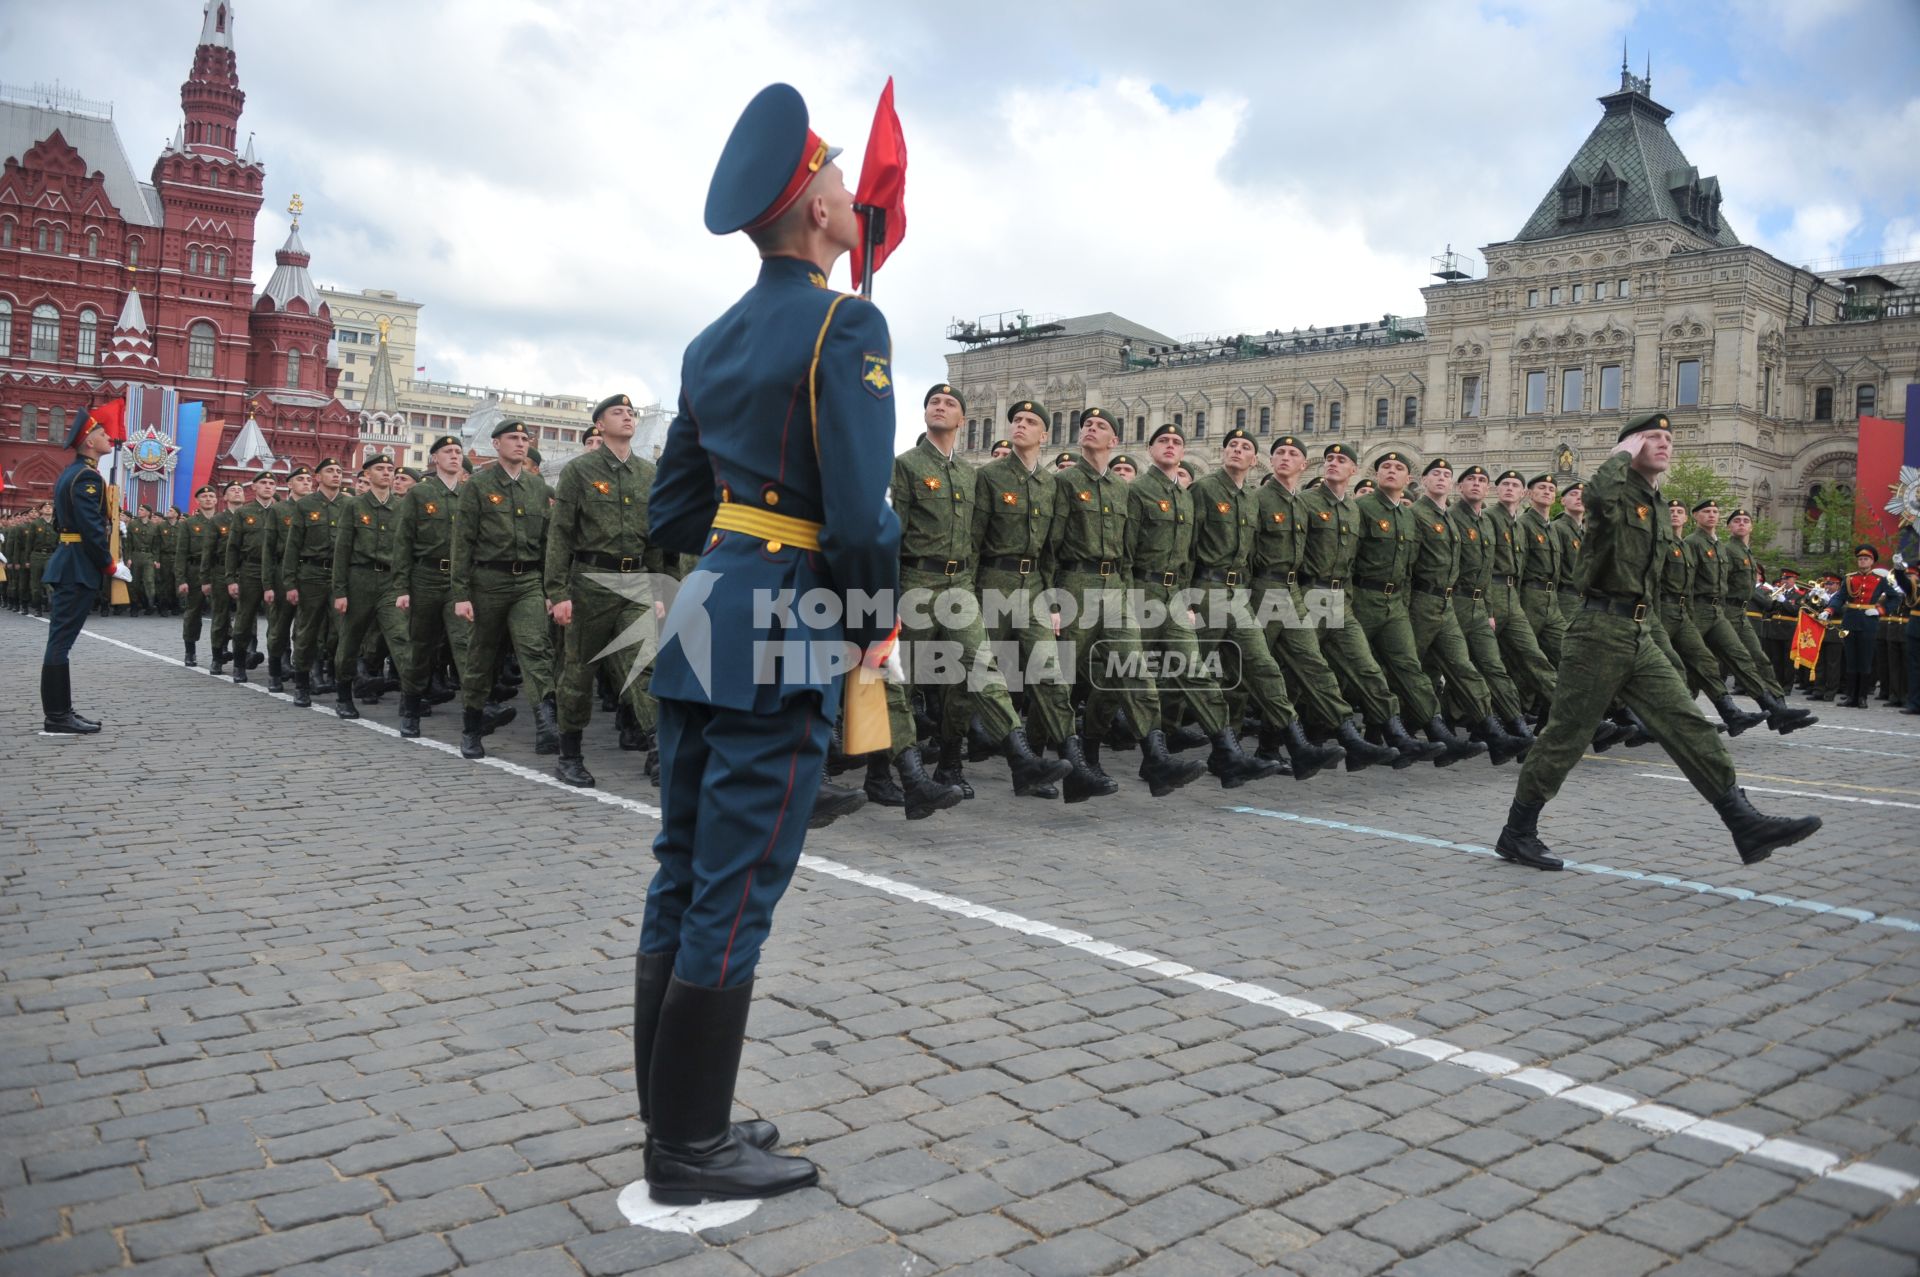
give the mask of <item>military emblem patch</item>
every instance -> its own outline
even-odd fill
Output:
[[[1391,525],[1389,520],[1383,519],[1378,520],[1378,525],[1381,531],[1388,531]]]
[[[1162,512],[1166,512],[1170,511],[1171,505],[1170,500],[1158,500],[1158,507]]]
[[[1571,541],[1572,548],[1577,550],[1580,548],[1581,542],[1577,537]]]
[[[1018,499],[1018,494],[1011,492],[1002,492],[1001,497],[1002,503],[1012,506],[1017,505]]]
[[[86,496],[96,496],[99,492],[99,486],[93,483],[89,483],[83,486],[83,491]]]
[[[1284,524],[1287,515],[1283,512],[1274,512],[1272,517],[1276,525]]]
[[[1083,490],[1077,493],[1077,499],[1083,502],[1091,502],[1091,493]]]
[[[1536,543],[1544,543],[1545,539],[1544,535],[1536,533]]]
[[[363,526],[371,526],[372,522],[370,514],[360,514],[360,521]]]
[[[1649,508],[1643,505],[1636,507],[1636,517],[1644,521]]]
[[[1320,518],[1324,521],[1329,521],[1331,518],[1331,513],[1325,510],[1318,512]]]
[[[498,493],[491,493],[487,495],[489,500],[493,505],[499,505],[503,503],[503,496]]]
[[[862,358],[862,368],[861,381],[873,396],[880,399],[890,398],[892,384],[886,355],[875,352],[866,352]]]
[[[1706,552],[1707,557],[1711,559],[1715,557],[1715,553],[1712,549],[1708,549]]]
[[[1437,534],[1444,534],[1444,524],[1440,523],[1436,523],[1432,525],[1433,527],[1433,531]]]
[[[1469,528],[1468,533],[1469,539],[1472,540],[1477,541],[1477,529]]]
[[[938,491],[942,485],[938,477],[934,476],[927,476],[922,481],[929,491]]]
[[[597,480],[591,482],[591,486],[602,495],[610,495],[611,487],[610,482]]]
[[[1217,502],[1216,507],[1217,513],[1225,514],[1230,511],[1230,504],[1226,502]]]
[[[821,289],[828,289],[828,282],[825,276],[817,271],[808,273],[808,280],[815,287]]]
[[[321,513],[317,510],[309,512],[309,519],[313,522],[318,522],[321,518]]]
[[[429,516],[437,514],[437,507],[436,503],[430,501],[425,503],[425,511]]]
[[[256,521],[254,516],[250,515],[245,517],[245,521],[248,526],[253,526]]]

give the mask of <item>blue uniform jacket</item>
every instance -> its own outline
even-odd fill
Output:
[[[819,692],[828,717],[838,712],[828,652],[875,643],[892,631],[899,570],[899,522],[886,500],[892,465],[895,416],[890,341],[885,318],[871,302],[829,291],[817,265],[793,258],[770,258],[752,288],[690,344],[683,359],[679,407],[658,463],[650,504],[651,541],[662,550],[700,556],[665,620],[652,683],[655,696],[760,713],[774,712],[798,694]],[[822,524],[817,552],[710,527],[722,500]],[[815,610],[800,605],[810,593],[841,606]]]
[[[80,533],[81,542],[59,541],[48,561],[44,580],[48,585],[73,584],[99,589],[112,562],[106,512],[106,484],[92,463],[76,459],[57,478],[54,496],[54,521],[58,531]]]

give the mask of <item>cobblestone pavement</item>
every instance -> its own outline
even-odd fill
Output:
[[[979,799],[924,823],[872,808],[815,835],[766,953],[738,1097],[821,1165],[822,1184],[700,1233],[628,1225],[618,1200],[641,1171],[628,1031],[631,962],[657,796],[600,720],[587,735],[596,793],[549,784],[525,717],[490,740],[493,764],[459,759],[456,717],[441,708],[418,743],[395,736],[393,696],[355,725],[180,667],[174,622],[97,620],[75,650],[78,704],[108,723],[95,739],[40,738],[33,679],[45,628],[0,614],[0,664],[12,671],[0,710],[0,1271],[50,1277],[124,1267],[152,1274],[785,1274],[1360,1273],[1914,1273],[1920,1266],[1920,871],[1920,719],[1821,707],[1830,728],[1742,736],[1733,752],[1761,807],[1823,814],[1821,838],[1744,870],[1714,818],[1655,747],[1588,759],[1543,820],[1543,835],[1580,868],[1544,876],[1487,856],[1516,773],[1479,763],[1221,789],[1205,781],[1157,803],[1140,786],[1084,807],[1009,798],[1001,763],[971,768]]]

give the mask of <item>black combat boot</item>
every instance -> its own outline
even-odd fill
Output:
[[[1591,748],[1597,753],[1603,753],[1624,737],[1626,732],[1616,724],[1603,717],[1594,732],[1591,742]]]
[[[318,663],[318,672],[313,681],[313,692],[322,695],[330,694],[336,690],[337,678],[332,657],[323,657]]]
[[[268,692],[277,694],[284,691],[284,674],[285,666],[281,656],[269,652],[268,663]]]
[[[1174,760],[1170,754],[1164,732],[1156,728],[1139,738],[1143,757],[1139,772],[1140,778],[1148,783],[1152,797],[1163,797],[1192,782],[1206,771],[1206,765],[1199,762]],[[1122,729],[1123,719],[1116,719],[1115,728]]]
[[[1538,837],[1537,823],[1543,804],[1524,804],[1516,800],[1511,804],[1507,821],[1498,838],[1495,850],[1501,858],[1541,870],[1561,870],[1564,862],[1552,855]]]
[[[1727,693],[1721,692],[1711,703],[1725,725],[1730,738],[1737,737],[1746,731],[1767,721],[1769,716],[1764,713],[1749,713],[1742,711]]]
[[[43,665],[41,673],[41,696],[43,707],[43,731],[50,734],[69,735],[93,734],[100,731],[100,723],[81,716],[74,711],[71,694],[70,665]]]
[[[242,641],[236,640],[234,654],[232,681],[236,684],[245,684],[249,682],[248,671],[250,667],[247,660],[247,645]]]
[[[1393,763],[1396,771],[1414,762],[1436,760],[1446,753],[1448,746],[1439,742],[1423,742],[1413,737],[1406,729],[1398,715],[1392,715],[1382,727],[1384,742],[1399,752],[1400,758]]]
[[[1097,747],[1091,750],[1086,748],[1080,736],[1072,735],[1060,744],[1058,751],[1060,759],[1068,764],[1069,770],[1064,779],[1064,793],[1066,803],[1079,803],[1094,797],[1107,796],[1118,791],[1117,782],[1100,770],[1097,763]]]
[[[410,739],[419,737],[421,733],[419,710],[419,697],[412,693],[402,691],[399,710],[399,736]]]
[[[1765,720],[1769,728],[1783,735],[1818,722],[1817,718],[1806,708],[1788,706],[1782,699],[1763,692],[1757,699],[1765,713]]]
[[[1283,729],[1283,740],[1289,757],[1291,774],[1297,780],[1309,780],[1324,768],[1338,763],[1345,752],[1341,746],[1331,742],[1316,744],[1307,737],[1303,724],[1296,718]]]
[[[1172,753],[1179,753],[1198,748],[1208,747],[1213,743],[1213,739],[1203,728],[1196,724],[1185,724],[1164,733],[1168,750]]]
[[[905,815],[908,820],[924,819],[937,811],[955,807],[964,798],[958,788],[938,783],[926,773],[919,749],[910,744],[896,755],[894,762],[904,797]]]
[[[1429,721],[1425,729],[1429,741],[1440,744],[1443,749],[1442,755],[1434,760],[1435,767],[1444,768],[1466,759],[1478,756],[1487,750],[1484,745],[1453,733],[1442,716],[1436,713]]]
[[[1049,760],[1033,751],[1023,726],[1016,725],[1008,733],[1000,747],[1008,762],[1016,795],[1025,796],[1040,786],[1049,785],[1066,778],[1073,770],[1072,762],[1064,760]],[[943,779],[936,771],[936,780]]]
[[[560,743],[555,702],[549,697],[540,700],[533,705],[533,712],[536,735],[536,755],[554,755],[560,750]]]
[[[293,706],[300,708],[307,708],[312,706],[310,682],[310,674],[304,670],[294,672],[295,690],[293,700]]]
[[[184,647],[185,651],[184,662],[185,667],[192,668],[197,667],[196,648],[196,643],[192,641],[184,641]]]
[[[982,761],[1000,754],[1003,750],[989,738],[978,714],[974,714],[970,718],[967,735],[966,760],[972,762]]]
[[[893,779],[890,762],[882,750],[866,755],[866,773],[863,789],[865,799],[879,806],[898,808],[906,805],[906,797],[898,783]]]
[[[936,784],[952,787],[960,791],[963,800],[972,799],[976,794],[964,775],[963,762],[963,743],[961,739],[943,736],[939,742],[938,762],[932,776]]]
[[[357,719],[361,716],[355,704],[351,682],[348,678],[337,679],[335,690],[336,697],[335,712],[340,719]]]
[[[1498,766],[1521,757],[1526,751],[1527,746],[1506,732],[1496,715],[1489,714],[1482,724],[1476,738],[1486,744],[1491,764]]]
[[[575,787],[586,788],[595,788],[595,779],[584,765],[581,739],[582,732],[559,732],[559,754],[555,768],[555,775],[564,782]]]
[[[754,982],[718,989],[692,985],[675,977],[670,979],[658,1013],[649,1085],[646,1173],[651,1199],[662,1204],[687,1205],[706,1200],[733,1200],[771,1197],[817,1183],[818,1170],[803,1158],[778,1156],[739,1138],[731,1121],[731,1110]]]
[[[257,668],[264,662],[265,654],[261,646],[256,642],[249,644],[247,668],[252,669]]]
[[[840,817],[859,810],[867,802],[867,795],[859,789],[823,781],[815,800],[808,824],[809,829],[823,828]]]
[[[1618,709],[1613,717],[1613,721],[1627,732],[1622,743],[1625,748],[1636,748],[1651,743],[1656,739],[1652,731],[1638,715],[1629,708],[1623,706]]]
[[[1350,718],[1341,721],[1336,730],[1335,739],[1345,755],[1345,770],[1350,773],[1362,771],[1375,764],[1392,764],[1399,768],[1401,755],[1398,750],[1388,745],[1376,744],[1366,739]]]
[[[633,1043],[639,1111],[643,1124],[650,1124],[650,1084],[654,1046],[661,1006],[671,979],[675,958],[673,953],[639,954],[636,960],[633,1030]],[[735,1138],[756,1148],[770,1150],[779,1144],[779,1131],[773,1122],[756,1119],[731,1125]],[[643,1173],[651,1174],[649,1159],[652,1149],[650,1143],[643,1154]]]
[[[499,728],[513,721],[517,716],[517,707],[496,702],[487,702],[482,709],[483,734],[490,735]]]
[[[225,671],[225,667],[228,657],[228,653],[224,645],[214,644],[210,654],[210,660],[209,673],[214,676],[222,675]]]
[[[1207,770],[1221,781],[1223,789],[1238,788],[1251,781],[1268,778],[1280,770],[1280,763],[1264,761],[1243,752],[1234,728],[1224,728],[1211,736],[1212,747],[1207,763]]]
[[[483,710],[467,707],[463,712],[463,716],[460,752],[463,758],[472,759],[480,759],[486,756],[483,740],[484,735]]]
[[[1821,828],[1822,820],[1818,816],[1786,817],[1764,815],[1751,806],[1743,788],[1734,787],[1711,804],[1732,834],[1743,864],[1751,865],[1767,859],[1774,850],[1794,844],[1806,838]]]

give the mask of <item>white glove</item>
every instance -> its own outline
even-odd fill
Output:
[[[1883,580],[1892,581],[1892,576],[1891,569],[1883,567],[1873,569],[1873,574]]]
[[[133,578],[129,567],[123,562],[115,562],[111,574],[112,578],[124,582],[131,583]]]
[[[1879,617],[1882,613],[1881,609],[1877,606],[1871,606],[1864,610],[1867,616],[1872,617]]]

